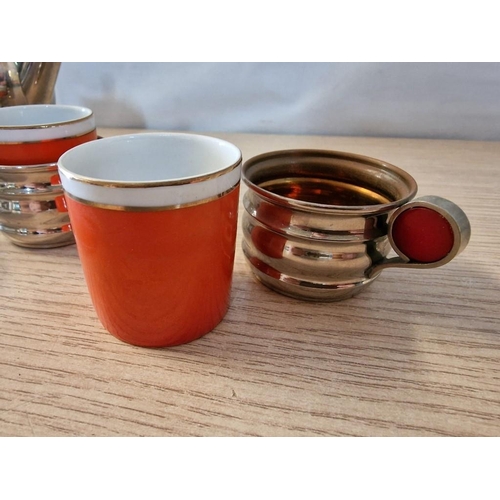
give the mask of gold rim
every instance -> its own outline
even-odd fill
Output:
[[[239,182],[227,190],[219,194],[209,198],[188,203],[164,206],[147,206],[141,207],[117,205],[106,204],[82,199],[65,191],[64,195],[82,204],[103,209],[127,212],[144,212],[159,211],[174,210],[182,208],[192,207],[214,201],[225,196],[239,187]]]
[[[58,138],[45,139],[33,141],[1,142],[0,140],[0,146],[19,145],[32,144],[36,144],[44,142],[62,140],[68,140],[77,138],[88,134],[96,130],[95,127],[83,133],[71,136],[57,137]]]
[[[240,158],[233,164],[223,170],[195,177],[169,181],[152,181],[136,182],[101,180],[76,175],[68,171],[63,165],[59,165],[59,168],[69,180],[73,180],[81,183],[108,188],[149,188],[170,186],[187,185],[202,182],[220,177],[234,170],[240,166],[242,161],[241,156]]]

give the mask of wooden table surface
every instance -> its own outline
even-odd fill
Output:
[[[497,262],[500,245],[500,142],[488,142],[236,134],[209,134],[231,141],[242,150],[244,159],[272,150],[294,148],[315,148],[347,151],[381,158],[410,172],[419,184],[419,195],[435,194],[449,198],[463,208],[471,221],[472,237],[468,248],[452,262],[440,268],[424,270],[385,270],[373,285],[357,297],[336,303],[307,303],[276,294],[254,280],[241,252],[241,231],[238,236],[231,306],[225,319],[212,333],[190,344],[166,349],[145,349],[121,343],[102,328],[90,302],[75,245],[49,250],[22,249],[0,234],[0,436],[496,436],[500,435],[500,272]],[[98,132],[105,136],[131,132],[127,130],[103,129]]]

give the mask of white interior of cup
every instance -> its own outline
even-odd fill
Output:
[[[65,190],[78,199],[101,204],[131,207],[154,207],[181,206],[219,196],[233,188],[240,182],[241,152],[236,146],[220,139],[201,135],[178,133],[142,133],[131,135],[119,136],[92,141],[78,146],[63,154],[58,163],[62,183]]]
[[[11,142],[31,142],[77,136],[95,130],[95,119],[92,111],[85,107],[50,104],[48,105],[37,105],[15,106],[0,108],[0,142],[6,143]]]

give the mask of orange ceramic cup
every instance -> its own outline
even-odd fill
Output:
[[[235,249],[241,162],[241,153],[236,146],[218,139],[199,135],[168,133],[143,133],[102,139],[79,146],[61,156],[58,166],[79,254],[91,298],[100,321],[111,334],[130,344],[153,347],[171,346],[192,341],[211,331],[224,318],[229,305]]]
[[[15,106],[0,108],[0,165],[35,165],[55,163],[64,152],[75,146],[97,138],[94,115],[91,110],[85,107],[50,104],[48,105],[37,105]]]

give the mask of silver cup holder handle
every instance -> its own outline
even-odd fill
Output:
[[[397,253],[397,257],[387,258],[375,263],[367,272],[368,277],[372,278],[386,268],[395,267],[422,268],[433,268],[441,266],[449,262],[465,249],[470,239],[471,231],[470,223],[466,215],[461,208],[449,200],[436,196],[424,196],[404,205],[395,211],[390,218],[388,229],[388,238],[393,249]]]

